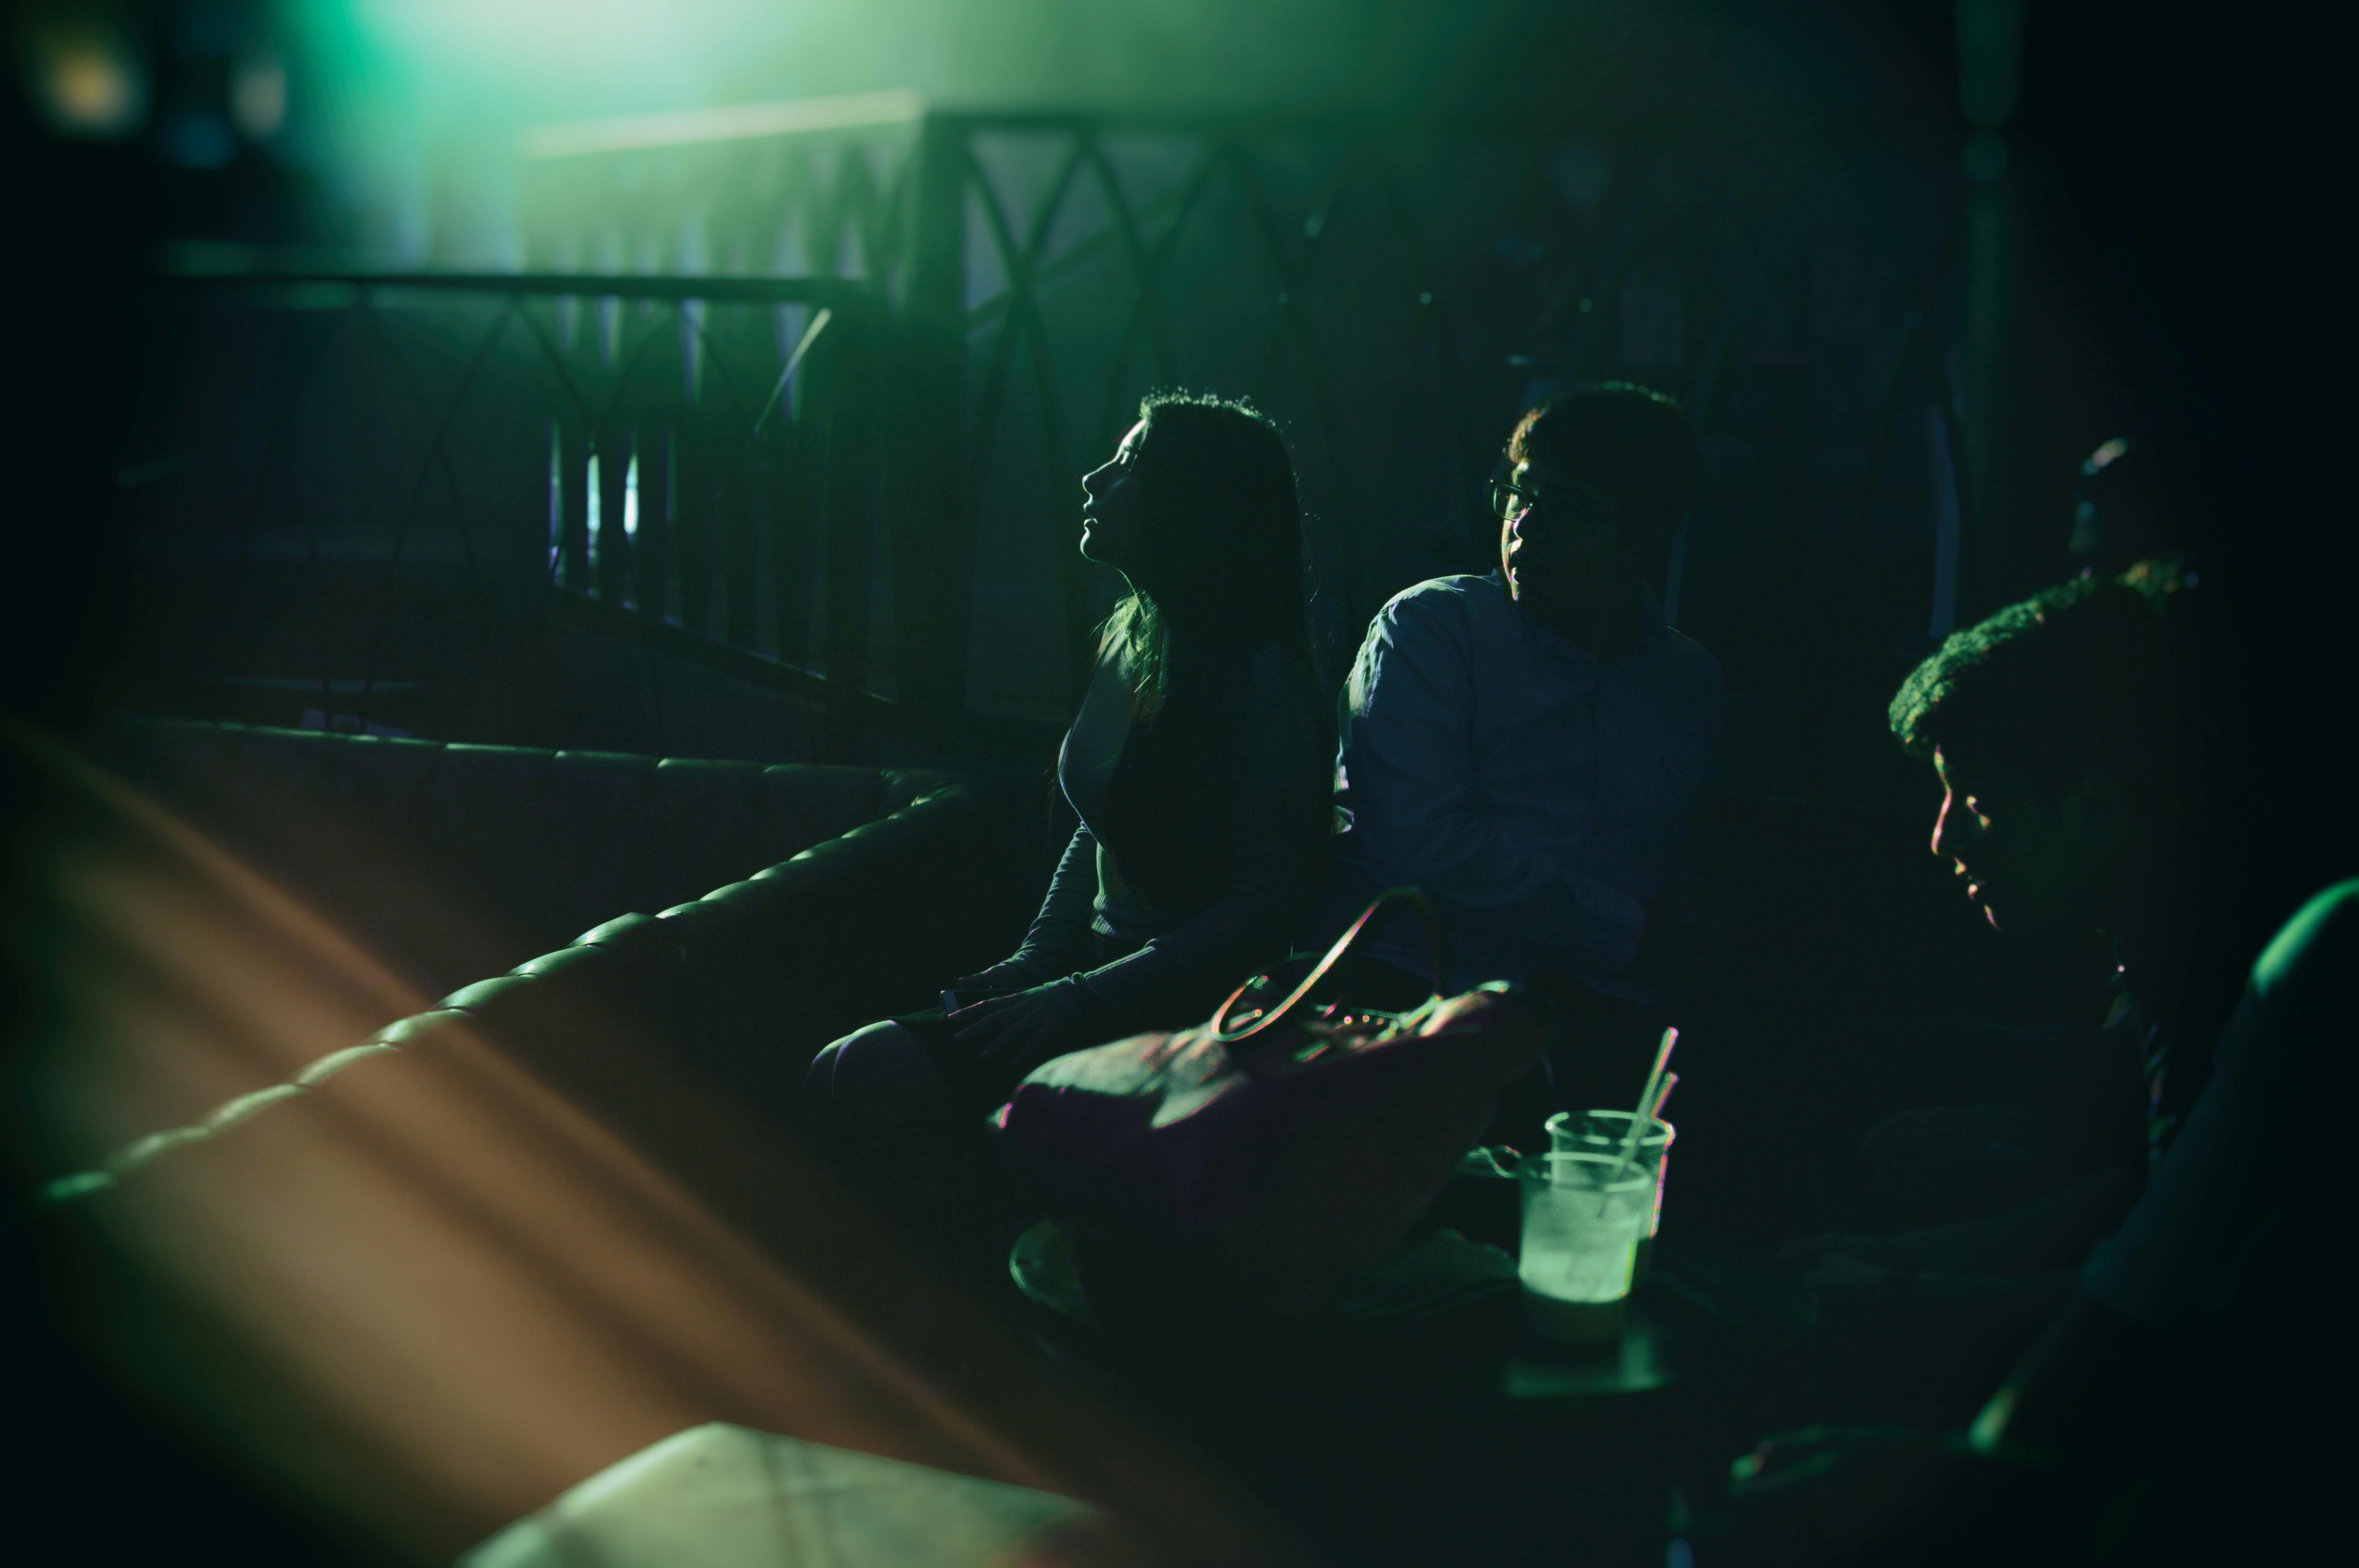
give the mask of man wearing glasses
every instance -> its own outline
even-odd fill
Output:
[[[1339,796],[1349,816],[1337,909],[1394,884],[1421,886],[1443,909],[1452,942],[1452,990],[1491,979],[1541,982],[1575,1007],[1630,1015],[1676,991],[1698,957],[1702,916],[1678,868],[1688,822],[1716,760],[1724,703],[1722,673],[1710,653],[1668,626],[1651,587],[1696,487],[1696,438],[1669,398],[1634,385],[1604,383],[1564,391],[1522,416],[1506,448],[1511,472],[1491,491],[1501,530],[1498,571],[1424,581],[1395,597],[1373,621],[1346,687],[1338,768]],[[1397,922],[1370,956],[1396,968],[1422,973],[1416,934]]]

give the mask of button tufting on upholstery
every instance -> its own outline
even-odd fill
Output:
[[[509,966],[623,910],[668,910],[791,857],[950,782],[926,771],[648,757],[618,752],[564,752],[179,721],[124,719],[107,726],[99,748],[131,776],[267,871],[286,878],[354,935],[433,987]],[[457,923],[432,916],[445,903],[469,917]]]
[[[613,965],[615,961],[614,956],[602,947],[577,944],[537,957],[511,971],[511,976],[544,979],[581,969]]]
[[[642,913],[629,913],[602,923],[575,937],[573,945],[612,946],[627,943],[629,933],[650,921],[653,917]]]
[[[298,1081],[271,1087],[239,1097],[220,1107],[207,1118],[202,1125],[208,1132],[217,1132],[234,1125],[270,1105],[303,1093],[307,1086],[299,1076]]]
[[[506,992],[532,983],[532,977],[511,973],[477,981],[446,996],[438,1004],[438,1009],[476,1014],[490,1007]]]
[[[473,1044],[565,1069],[603,1024],[634,1009],[670,1010],[732,1031],[773,1014],[744,1002],[746,978],[784,975],[804,987],[874,939],[864,925],[892,907],[874,897],[929,857],[937,863],[975,816],[976,795],[941,774],[914,771],[645,758],[618,753],[563,752],[178,721],[121,720],[103,753],[138,782],[256,836],[279,826],[274,813],[313,812],[321,827],[350,820],[387,844],[465,865],[479,886],[567,884],[591,905],[575,943],[452,991],[432,1009],[386,1024],[364,1042],[321,1054],[284,1082],[235,1097],[200,1119],[133,1141],[92,1169],[58,1176],[40,1190],[50,1206],[98,1194],[173,1150],[286,1136],[284,1118],[260,1114],[335,1084],[335,1096],[378,1093],[384,1074],[353,1069]],[[359,919],[384,899],[382,883],[358,880]],[[281,1131],[245,1131],[256,1119]]]
[[[293,1083],[306,1088],[315,1087],[355,1062],[398,1048],[395,1044],[382,1039],[342,1049],[315,1061],[297,1075]],[[428,1014],[420,1018],[432,1018],[439,1015]],[[405,1024],[417,1020],[405,1020]]]
[[[445,1004],[432,1009],[396,1022],[376,1032],[371,1043],[397,1046],[408,1046],[440,1028],[463,1022],[466,1014]]]
[[[208,1128],[200,1125],[176,1128],[146,1136],[118,1151],[102,1162],[102,1169],[118,1178],[169,1149],[204,1139],[210,1135]]]

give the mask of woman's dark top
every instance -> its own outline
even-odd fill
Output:
[[[1171,697],[1153,721],[1137,722],[1129,684],[1114,658],[1102,659],[1060,755],[1060,783],[1081,819],[1023,946],[1073,965],[1102,1035],[1200,1022],[1253,970],[1285,956],[1317,905],[1331,869],[1332,730],[1327,703],[1307,658],[1279,646],[1269,646],[1193,671],[1175,670]],[[1084,968],[1100,952],[1117,949],[1125,956]]]

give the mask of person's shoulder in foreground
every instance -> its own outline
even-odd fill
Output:
[[[2210,1081],[2143,1196],[2118,1230],[2097,1245],[2081,1275],[2091,1296],[2126,1316],[2158,1325],[2183,1325],[2223,1306],[2244,1282],[2263,1238],[2286,1219],[2311,1183],[2315,1131],[2299,1124],[2334,1097],[2331,1079],[2350,1065],[2334,1057],[2349,1048],[2358,1005],[2349,978],[2359,971],[2359,879],[2322,890],[2288,920],[2253,964],[2245,1002],[2222,1035]]]
[[[2324,1000],[2323,992],[2348,990],[2351,977],[2359,973],[2359,877],[2335,883],[2310,899],[2285,925],[2255,962],[2251,979],[2255,994],[2272,1005],[2293,997],[2307,1001]]]

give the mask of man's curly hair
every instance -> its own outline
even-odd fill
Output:
[[[2187,765],[2188,692],[2181,642],[2172,611],[2183,579],[2174,562],[2142,562],[2119,576],[2076,579],[2006,607],[1974,626],[1953,633],[1906,679],[1889,706],[1890,727],[1905,752],[1929,760],[1936,749],[1959,765],[2020,769],[2049,799],[2059,799],[2100,769],[2131,795],[2158,806],[2180,795]]]

